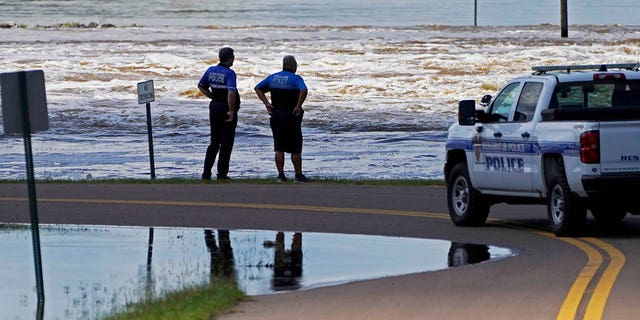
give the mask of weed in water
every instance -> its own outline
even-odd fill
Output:
[[[239,301],[243,300],[245,297],[244,293],[238,289],[235,283],[231,281],[221,280],[206,285],[194,286],[180,291],[168,293],[162,297],[127,305],[124,311],[106,317],[107,320],[125,320],[134,319],[147,320],[170,319],[209,320],[218,315],[228,310]]]

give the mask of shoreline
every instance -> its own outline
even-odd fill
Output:
[[[59,179],[36,179],[36,184],[132,184],[130,185],[140,184],[237,184],[303,184],[304,183],[290,182],[280,183],[274,178],[239,178],[227,180],[208,180],[173,178],[164,178],[162,179],[89,179],[81,180]],[[342,185],[395,186],[445,186],[445,181],[441,179],[345,179],[317,178],[311,177],[312,181],[306,184],[333,184]],[[0,184],[23,184],[27,182],[26,180],[14,179],[1,179]]]

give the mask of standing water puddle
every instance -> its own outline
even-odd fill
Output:
[[[255,295],[310,288],[383,277],[438,270],[512,256],[514,252],[509,249],[484,245],[458,243],[440,240],[356,235],[240,230],[82,226],[49,226],[41,226],[40,232],[45,300],[44,319],[95,319],[121,308],[126,304],[180,289],[186,286],[207,283],[214,277],[231,277],[247,295]],[[0,270],[0,319],[32,319],[36,316],[37,300],[30,228],[26,225],[0,225]]]

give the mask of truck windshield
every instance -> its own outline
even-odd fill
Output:
[[[614,81],[592,81],[582,82],[562,83],[557,86],[551,101],[549,108],[566,109],[621,107],[636,107],[640,108],[640,80],[618,80]]]

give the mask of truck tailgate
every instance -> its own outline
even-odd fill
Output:
[[[604,121],[600,123],[601,170],[603,174],[611,174],[640,173],[640,121]]]

